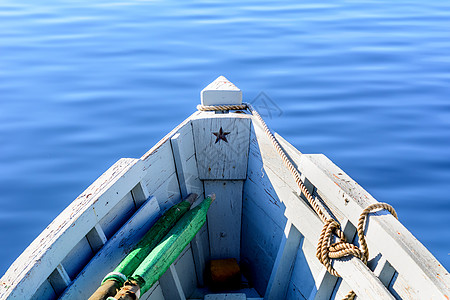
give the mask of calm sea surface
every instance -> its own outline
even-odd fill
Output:
[[[281,1],[264,3],[260,1],[101,1],[38,1],[2,0],[0,7],[0,276],[26,247],[68,204],[113,163],[122,157],[139,157],[194,110],[199,101],[199,91],[219,75],[224,75],[243,90],[245,100],[255,104],[265,116],[270,126],[304,153],[324,153],[380,201],[391,203],[397,209],[401,222],[450,270],[450,1]],[[271,99],[257,97],[262,91]]]

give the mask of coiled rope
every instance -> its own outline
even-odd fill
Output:
[[[316,255],[320,262],[326,267],[328,272],[335,276],[340,277],[337,271],[332,267],[331,260],[344,257],[351,255],[357,257],[367,265],[369,253],[364,233],[364,227],[367,216],[371,211],[378,209],[384,209],[390,212],[397,219],[397,215],[393,207],[385,203],[374,203],[365,208],[361,214],[358,221],[357,232],[361,247],[360,248],[350,243],[348,243],[343,232],[340,228],[339,223],[325,210],[318,204],[318,200],[312,196],[305,186],[297,169],[291,161],[259,113],[249,104],[245,103],[241,105],[223,105],[211,106],[197,105],[198,111],[211,111],[248,110],[261,124],[266,134],[274,147],[293,176],[297,185],[324,225],[319,238]],[[352,300],[357,295],[351,290],[343,299],[346,300]],[[338,242],[331,244],[333,233],[339,238]]]

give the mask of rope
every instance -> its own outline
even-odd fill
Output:
[[[210,106],[198,105],[197,108],[200,111],[216,111],[235,110],[243,110],[247,109],[247,104],[243,103],[245,104],[239,105],[224,105]]]
[[[316,255],[319,260],[326,268],[329,273],[335,276],[340,277],[337,271],[332,267],[331,260],[352,255],[360,259],[367,265],[369,253],[364,233],[364,227],[366,218],[371,211],[377,209],[383,209],[387,210],[397,219],[396,211],[389,204],[383,203],[378,203],[372,204],[365,208],[361,214],[358,221],[357,232],[361,248],[347,242],[344,234],[340,227],[339,223],[324,209],[318,203],[317,198],[313,197],[304,184],[298,171],[262,118],[256,110],[250,104],[244,103],[241,105],[228,105],[208,106],[198,105],[197,109],[201,111],[215,111],[238,110],[248,109],[251,113],[261,124],[265,132],[275,149],[282,159],[283,162],[292,174],[297,185],[324,225],[319,238]],[[352,300],[357,295],[351,290],[342,300]],[[331,244],[333,234],[339,238],[338,242]]]

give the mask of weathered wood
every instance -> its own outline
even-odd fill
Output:
[[[171,207],[181,201],[181,197],[172,150],[170,139],[167,139],[165,143],[161,144],[158,149],[149,156],[144,162],[144,167],[147,173],[143,180],[143,183],[146,187],[150,195],[154,196],[158,199],[160,207],[163,212]]]
[[[173,264],[177,273],[179,278],[180,284],[185,295],[188,297],[194,292],[197,287],[196,270],[194,265],[193,256],[193,252],[190,245],[187,245],[183,251],[175,261]]]
[[[205,194],[216,193],[216,199],[212,204],[208,214],[207,224],[208,224],[210,247],[211,255],[211,259],[230,258],[234,258],[239,261],[240,257],[241,226],[242,206],[242,194],[243,182],[239,180],[237,181],[204,181]]]
[[[323,267],[317,259],[315,255],[316,253],[316,249],[315,245],[305,238],[303,238],[300,245],[293,268],[288,290],[288,295],[295,296],[295,298],[300,296],[306,298],[313,293],[322,278],[323,273],[322,272]]]
[[[189,123],[171,138],[172,149],[179,183],[182,196],[184,197],[191,193],[196,193],[200,199],[203,194],[203,184],[199,178],[195,154],[194,142],[193,138],[192,125]]]
[[[208,234],[207,225],[206,223],[200,230],[194,238],[191,243],[191,245],[196,273],[198,285],[203,287],[205,283],[204,278],[206,267],[207,262],[210,258],[209,239]]]
[[[144,204],[141,207],[134,215],[105,245],[82,271],[66,290],[60,299],[88,299],[90,295],[94,292],[101,282],[105,275],[112,271],[120,262],[133,248],[136,243],[140,240],[156,221],[160,215],[160,211],[157,199],[151,198]]]
[[[106,237],[109,238],[114,235],[117,231],[133,214],[137,210],[132,196],[130,191],[114,206],[110,209],[104,217],[100,219],[99,224],[103,231]]]
[[[267,286],[283,235],[287,220],[284,214],[286,208],[279,198],[271,182],[264,172],[263,166],[254,130],[252,130],[249,154],[248,171],[248,179],[244,182],[243,201],[242,228],[242,240],[241,253],[243,270],[258,292],[263,296],[266,291]]]
[[[227,79],[223,76],[219,76],[218,78],[211,83],[201,91],[201,105],[237,105],[242,104],[242,91]]]
[[[324,266],[321,266],[321,268],[319,276],[315,278],[315,284],[308,298],[309,299],[320,300],[325,299],[329,299],[332,295],[338,280],[338,278],[330,274]],[[343,225],[341,226],[345,236],[349,242],[353,241],[356,234],[356,229],[350,221],[347,219],[342,222]],[[347,293],[351,290],[349,289]],[[387,286],[386,284],[383,285]]]
[[[103,230],[99,224],[97,224],[87,233],[86,237],[93,252],[96,253],[100,250],[103,245],[107,242],[107,238]]]
[[[281,241],[284,234],[283,229],[276,225],[261,208],[256,205],[254,201],[247,198],[244,202],[242,221],[241,254],[241,263],[244,274],[250,281],[261,295],[264,295],[271,273]],[[259,197],[259,200],[264,201],[265,199]],[[258,193],[254,195],[258,198]]]
[[[162,291],[165,299],[185,299],[187,295],[191,295],[197,286],[196,285],[195,273],[191,247],[188,245],[182,252],[179,256],[166,272],[161,277],[159,281],[161,286]]]
[[[47,279],[43,281],[41,285],[29,299],[32,300],[51,299],[56,299],[57,297],[57,295],[54,290],[49,281]]]
[[[194,193],[198,194],[199,200],[204,198],[203,182],[199,179],[195,153],[194,143],[192,130],[192,126],[190,123],[183,127],[171,138],[172,149],[181,193],[183,197],[190,193]],[[207,225],[205,223],[204,227],[199,232],[193,239],[191,243],[193,258],[195,262],[196,276],[200,286],[204,286],[204,273],[207,259],[209,259],[209,245],[208,236],[203,233]]]
[[[300,230],[302,235],[313,244],[316,245],[322,226],[322,224],[318,217],[306,203],[298,198],[293,192],[298,192],[298,188],[288,170],[284,166],[281,160],[268,139],[259,123],[253,123],[255,132],[256,141],[262,158],[265,173],[272,182],[275,191],[286,207],[286,217],[291,220],[294,226]],[[391,295],[378,279],[374,276],[370,270],[357,259],[350,259],[349,262],[344,263],[342,258],[334,261],[334,267],[352,287],[358,294],[363,295],[367,299],[379,299],[384,297],[388,300]],[[365,279],[363,282],[354,276],[355,271],[359,273]],[[258,155],[255,153],[249,156],[255,160]]]
[[[160,285],[158,281],[151,289],[144,294],[141,294],[140,300],[166,300],[164,296]]]
[[[250,132],[250,120],[248,115],[238,114],[217,115],[213,118],[209,118],[207,114],[201,114],[192,120],[194,139],[199,176],[200,179],[205,180],[227,179],[228,180],[245,179],[247,170],[249,140]]]
[[[144,203],[149,199],[150,195],[146,185],[141,182],[139,182],[131,191],[131,193],[137,210],[143,203]]]
[[[74,279],[81,270],[89,261],[93,257],[93,253],[89,244],[86,238],[87,237],[83,237],[69,252],[66,256],[61,262],[70,278]]]
[[[369,248],[372,253],[380,252],[400,274],[409,274],[405,277],[410,287],[424,287],[410,290],[417,292],[413,297],[425,299],[430,296],[437,298],[445,296],[448,292],[448,286],[450,286],[450,276],[440,264],[429,252],[403,225],[388,213],[384,212],[373,213],[374,217],[369,217],[366,227],[366,237]],[[335,207],[339,207],[342,214],[356,224],[361,211],[369,205],[376,202],[371,195],[364,190],[346,174],[323,155],[302,155],[299,167],[316,186],[320,186],[321,192],[326,195],[326,199],[334,202]]]
[[[174,205],[180,202],[182,197],[179,188],[178,181],[176,173],[172,173],[167,179],[164,183],[150,194],[158,199],[162,199],[159,204],[162,211],[165,211]]]
[[[298,230],[290,223],[288,223],[285,229],[285,233],[281,242],[276,260],[274,264],[271,276],[269,280],[264,299],[269,300],[285,299],[294,264],[302,236]]]
[[[374,270],[374,273],[386,287],[388,287],[396,271],[395,270],[391,265],[385,258],[381,257],[376,266]]]
[[[64,267],[60,264],[59,264],[49,277],[48,280],[55,291],[56,294],[60,295],[71,282],[71,280],[67,272]]]
[[[165,299],[178,300],[185,300],[186,297],[183,291],[178,274],[174,266],[172,264],[167,271],[163,274],[159,280],[160,285]]]
[[[181,156],[179,143],[180,135],[181,134],[177,133],[171,138],[171,142],[174,159],[175,161],[176,171],[179,183],[180,190],[182,197],[183,197],[188,194],[186,184],[186,180],[184,175],[183,164],[185,165],[185,161]]]
[[[336,283],[335,288],[331,297],[330,300],[342,300],[348,294],[351,289],[351,287],[341,278],[339,278]],[[359,296],[355,297],[358,298],[358,297]]]

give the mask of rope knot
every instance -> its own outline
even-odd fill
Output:
[[[316,255],[319,260],[327,269],[329,273],[335,276],[340,277],[337,271],[331,266],[331,259],[336,259],[352,255],[362,260],[366,265],[369,257],[369,253],[364,233],[364,227],[367,216],[370,212],[376,209],[384,209],[388,211],[397,219],[397,215],[393,207],[385,203],[374,203],[365,208],[361,214],[358,221],[357,232],[361,247],[362,248],[357,247],[357,246],[347,242],[338,222],[333,219],[326,220],[319,238]],[[354,299],[355,293],[351,290],[344,299]],[[333,237],[333,232],[341,241],[331,244]]]

